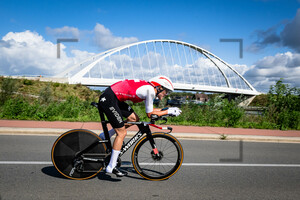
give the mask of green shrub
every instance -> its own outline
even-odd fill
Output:
[[[231,100],[232,101],[228,101],[226,98],[223,102],[222,109],[223,117],[225,121],[226,126],[234,126],[238,124],[239,120],[243,117],[244,113],[243,109],[240,107],[238,105],[237,101]]]
[[[34,84],[34,81],[26,79],[23,79],[23,84],[29,86]]]
[[[18,84],[18,80],[10,78],[3,78],[1,87],[0,92],[0,105],[3,105],[7,100],[11,98],[11,97],[17,90],[19,86]]]
[[[21,119],[24,117],[24,113],[29,106],[29,105],[27,101],[22,98],[24,97],[19,96],[15,98],[12,98],[6,101],[3,106],[3,110],[1,113],[1,118],[16,119]]]
[[[299,88],[292,88],[287,84],[283,84],[283,80],[281,78],[275,85],[270,87],[270,90],[268,94],[268,101],[267,110],[265,116],[268,121],[276,123],[281,130],[292,128],[293,129],[298,129],[300,125],[300,92]]]
[[[53,102],[53,93],[50,83],[48,84],[40,90],[40,96],[39,98],[42,103],[46,103],[47,104],[51,102],[52,100]]]
[[[55,82],[54,84],[53,82],[53,87],[59,87],[60,85],[60,83]]]
[[[62,112],[62,116],[65,118],[74,118],[76,119],[79,115],[80,109],[81,107],[80,102],[78,97],[71,96],[66,99],[68,100],[62,103],[61,103],[60,107]]]

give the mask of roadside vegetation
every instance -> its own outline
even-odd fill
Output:
[[[0,77],[0,119],[38,120],[53,121],[99,121],[99,115],[97,109],[89,105],[93,101],[98,101],[101,91],[92,90],[79,84],[73,85],[58,83],[36,81],[24,79],[16,79]],[[229,101],[222,95],[209,95],[209,102],[205,104],[186,103],[181,105],[182,114],[175,118],[169,118],[168,124],[181,125],[210,126],[274,129],[289,130],[300,130],[300,88],[291,88],[289,85],[283,84],[281,79],[273,86],[271,86],[269,93],[260,95],[255,98],[251,105],[262,109],[262,113],[258,115],[247,114],[244,108],[237,106],[243,100],[243,96]],[[134,104],[129,103],[136,112],[140,116],[141,120],[148,121],[145,111],[143,103]],[[170,98],[177,96],[192,96],[192,93],[175,93],[171,94]],[[166,106],[167,101],[158,103],[160,107]]]

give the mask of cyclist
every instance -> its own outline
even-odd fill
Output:
[[[134,122],[139,121],[139,117],[129,105],[124,101],[129,100],[135,103],[144,101],[147,115],[150,118],[152,114],[160,116],[164,115],[169,114],[177,116],[181,114],[181,110],[176,107],[172,107],[166,110],[162,110],[158,108],[153,108],[153,101],[156,97],[160,100],[170,92],[174,91],[174,88],[172,82],[168,77],[164,76],[158,76],[153,78],[148,81],[142,80],[127,80],[120,81],[112,85],[106,89],[99,99],[99,104],[101,108],[106,115],[109,121],[113,128],[109,132],[110,137],[116,133],[117,133],[116,137],[113,144],[113,148],[109,164],[106,168],[106,173],[112,173],[120,177],[125,175],[120,170],[116,168],[117,160],[125,137],[127,133],[126,129],[131,125],[128,124],[124,125],[123,117],[127,118],[127,121]],[[105,139],[104,132],[100,134],[101,139]]]

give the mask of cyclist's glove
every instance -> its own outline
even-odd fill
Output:
[[[181,113],[182,112],[179,108],[175,107],[170,107],[168,110],[168,114],[170,115],[179,116]]]

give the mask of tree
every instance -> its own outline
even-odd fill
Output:
[[[300,89],[295,87],[291,88],[288,84],[283,84],[283,79],[280,79],[275,85],[271,86],[268,95],[268,104],[267,113],[270,120],[274,122],[278,125],[281,130],[290,128],[295,129],[300,129]]]

